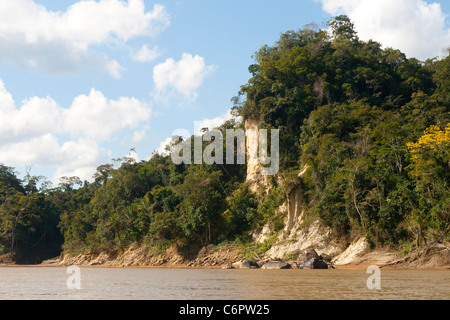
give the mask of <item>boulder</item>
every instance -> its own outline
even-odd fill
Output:
[[[234,267],[244,269],[254,269],[259,268],[258,264],[255,262],[251,261],[247,259],[244,259],[241,261],[233,264]]]
[[[258,261],[257,263],[259,268],[262,268],[263,265],[268,262],[268,260],[264,260],[262,261]]]
[[[310,248],[312,249],[307,249],[305,252],[306,260],[310,260],[314,258],[316,259],[320,257],[319,256],[315,250],[315,249]]]
[[[318,257],[320,258],[324,261],[328,263],[329,264],[331,263],[332,259],[332,257],[331,256],[324,253],[323,253]]]
[[[271,262],[267,262],[260,268],[265,269],[290,269],[291,267],[288,263],[280,261],[269,261]]]
[[[310,248],[300,253],[297,259],[297,263],[301,264],[313,258],[319,258],[319,256],[316,251],[312,248]]]
[[[299,269],[329,269],[329,265],[320,258],[312,258],[299,265]]]

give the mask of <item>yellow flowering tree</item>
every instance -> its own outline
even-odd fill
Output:
[[[425,232],[430,231],[429,233],[449,241],[450,211],[450,123],[443,129],[433,125],[429,127],[417,142],[407,144],[411,157],[412,164],[410,173],[416,182],[416,187],[418,196],[416,210],[410,215],[409,222],[412,230],[416,233],[417,239],[417,244],[420,248],[425,242]]]
[[[443,130],[438,127],[433,125],[428,128],[423,136],[416,142],[407,144],[411,154],[411,159],[413,163],[412,175],[419,177],[425,181],[429,180],[430,183],[436,178],[442,178],[448,176],[450,167],[450,122]]]

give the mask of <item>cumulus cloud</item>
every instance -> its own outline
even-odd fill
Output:
[[[25,166],[30,165],[56,167],[60,177],[65,172],[73,172],[78,171],[86,173],[100,164],[109,161],[110,152],[99,146],[99,142],[114,138],[114,134],[125,128],[138,129],[142,124],[146,125],[151,115],[151,110],[148,105],[134,98],[122,97],[116,100],[109,100],[99,91],[92,89],[89,95],[82,95],[75,97],[72,104],[67,108],[60,107],[50,96],[45,98],[33,97],[23,101],[21,106],[17,106],[12,96],[6,89],[0,78],[0,162],[15,166]],[[139,139],[145,131],[135,131],[140,133],[132,138]]]
[[[82,167],[74,169],[59,167],[58,167],[50,180],[54,185],[58,185],[60,183],[60,179],[63,177],[78,177],[83,181],[91,181],[93,176],[96,171],[97,167],[87,166],[89,167]]]
[[[203,134],[202,130],[205,129],[211,130],[216,128],[220,126],[229,120],[233,119],[235,117],[231,114],[231,110],[228,111],[214,118],[205,118],[200,121],[196,121],[194,124],[194,135],[200,136]],[[162,141],[158,147],[154,152],[163,155],[169,155],[169,152],[165,149],[172,144],[175,136],[180,136],[184,138],[190,137],[192,134],[189,130],[180,128],[174,131],[172,136],[167,138],[163,141]]]
[[[161,56],[161,52],[160,54],[159,49],[156,45],[153,49],[149,49],[147,45],[145,45],[141,47],[141,49],[132,55],[132,59],[139,62],[150,62],[156,59]]]
[[[61,143],[57,137],[50,132],[41,136],[35,137],[14,143],[0,145],[0,162],[5,163],[12,163],[15,165],[27,165],[32,164],[50,166],[56,166],[66,168],[74,168],[87,166],[95,163],[100,160],[102,151],[96,142],[92,140],[82,139],[75,141],[69,141]]]
[[[145,137],[146,137],[147,131],[146,129],[142,129],[141,131],[135,131],[131,140],[131,142],[133,145],[137,145],[141,144]]]
[[[48,97],[44,98],[35,97],[25,100],[20,108],[17,108],[11,94],[6,89],[2,80],[0,78],[0,141],[4,143],[18,140],[35,136],[39,136],[49,132],[56,133],[60,131],[60,125],[63,109],[59,107],[55,101]]]
[[[430,3],[420,0],[379,0],[375,1],[369,0],[316,0],[322,3],[323,10],[332,15],[345,14],[351,18],[354,23],[359,36],[363,40],[373,39],[384,46],[399,49],[409,56],[423,60],[444,55],[444,49],[450,46],[450,30],[446,25],[446,16],[439,3]]]
[[[203,83],[204,79],[210,75],[215,70],[216,66],[212,65],[206,65],[205,59],[197,55],[194,56],[188,53],[184,53],[179,61],[169,58],[166,61],[155,66],[153,72],[153,79],[156,92],[155,97],[159,99],[172,96],[180,96],[187,101],[190,102],[194,101],[198,96],[197,90]]]
[[[166,156],[170,154],[166,148],[173,143],[173,137],[169,137],[162,141],[159,146],[154,152],[159,154],[160,155]]]
[[[116,100],[108,100],[100,91],[92,89],[88,95],[80,95],[75,97],[70,107],[66,109],[60,106],[50,97],[43,98],[35,97],[23,101],[22,106],[18,108],[1,80],[0,81],[0,142],[12,141],[20,139],[38,136],[49,132],[55,134],[68,133],[72,135],[92,139],[99,141],[110,139],[114,133],[125,128],[136,128],[139,124],[147,122],[152,114],[149,106],[135,98],[121,97]]]
[[[143,0],[134,0],[122,1],[118,0],[80,1],[73,4],[65,11],[51,11],[32,0],[16,0],[14,1],[0,1],[0,10],[0,62],[14,63],[24,68],[35,68],[53,74],[71,73],[84,69],[91,68],[107,72],[116,78],[120,76],[121,67],[117,61],[89,49],[94,45],[100,45],[114,41],[125,43],[135,37],[155,37],[170,25],[170,18],[164,6],[157,4],[147,12]]]
[[[231,113],[231,110],[230,110],[217,117],[213,118],[206,118],[202,120],[195,123],[195,130],[194,134],[199,135],[203,134],[202,133],[202,129],[208,128],[206,129],[211,130],[220,126],[226,122],[227,121],[233,119],[233,117]]]
[[[81,135],[99,140],[105,140],[111,138],[112,134],[123,128],[135,128],[140,123],[149,119],[151,114],[150,108],[136,98],[122,97],[117,100],[109,100],[99,91],[92,89],[89,95],[81,95],[75,98],[70,108],[64,111],[64,126],[66,130],[75,135]]]

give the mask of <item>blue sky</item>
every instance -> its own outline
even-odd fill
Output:
[[[135,147],[141,160],[147,159],[176,129],[184,128],[193,133],[194,121],[204,121],[205,125],[220,124],[233,104],[229,101],[249,79],[248,66],[253,62],[252,54],[265,44],[274,45],[282,32],[299,29],[313,21],[324,29],[327,19],[341,13],[350,15],[362,39],[372,38],[386,46],[392,46],[422,60],[440,55],[443,48],[450,46],[449,1],[399,0],[395,1],[323,0],[235,1],[190,0],[168,1],[132,0],[127,1],[111,0],[84,1],[70,0],[0,0],[0,163],[14,167],[22,174],[31,166],[31,175],[44,175],[56,183],[59,177],[76,175],[88,180],[97,166],[126,155]]]

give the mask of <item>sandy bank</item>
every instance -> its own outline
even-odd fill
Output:
[[[105,253],[95,254],[87,254],[74,256],[64,255],[58,258],[50,259],[36,265],[18,265],[11,262],[0,264],[0,266],[17,267],[63,267],[73,265],[77,265],[81,267],[116,268],[159,268],[220,269],[236,267],[237,263],[243,259],[239,248],[228,246],[214,249],[210,246],[202,249],[193,257],[187,258],[172,250],[158,254],[150,254],[147,249],[134,246],[120,255],[109,255]],[[405,256],[397,252],[384,249],[372,251],[355,257],[342,264],[331,263],[335,269],[366,269],[370,266],[376,265],[385,269],[450,269],[450,249],[444,246],[436,246],[422,249]],[[299,261],[285,261],[294,268],[299,265]]]

